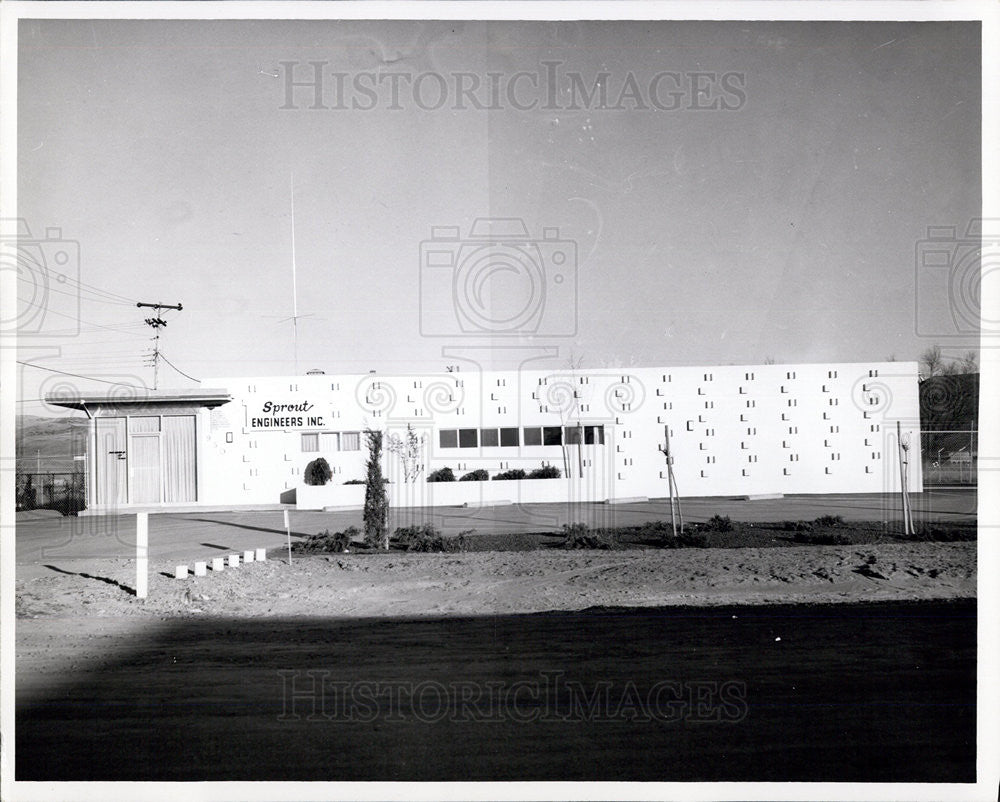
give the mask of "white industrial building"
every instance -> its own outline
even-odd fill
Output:
[[[667,496],[665,426],[669,431],[677,485],[681,496],[850,493],[878,493],[899,489],[897,421],[909,451],[909,490],[919,493],[922,488],[917,364],[912,362],[462,372],[404,375],[315,375],[205,380],[205,390],[162,391],[126,400],[102,396],[49,398],[50,403],[84,411],[93,419],[88,446],[88,508],[93,512],[129,509],[290,503],[306,509],[360,506],[365,488],[344,482],[365,478],[365,428],[403,436],[410,427],[421,442],[418,479],[406,483],[398,455],[385,451],[383,469],[390,480],[390,503],[402,506],[578,500],[596,502]],[[428,473],[449,466],[457,477],[482,467],[492,476],[518,467],[528,472],[543,465],[557,466],[563,478],[507,481],[428,483]],[[334,476],[326,486],[305,486],[304,471],[310,461],[323,456]]]

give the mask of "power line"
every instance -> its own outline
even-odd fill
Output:
[[[87,380],[102,383],[134,389],[145,390],[150,389],[147,387],[121,383],[68,372],[42,366],[27,362],[16,360],[17,364],[54,373]]]
[[[159,352],[159,357],[170,366],[177,372],[183,376],[194,381],[199,382],[202,380],[197,379],[182,371],[173,364],[162,352]]]

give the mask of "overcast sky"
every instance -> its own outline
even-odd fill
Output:
[[[980,210],[980,35],[977,23],[570,23],[22,21],[19,36],[19,211],[39,241],[50,226],[80,244],[81,327],[75,334],[72,281],[48,295],[51,314],[34,324],[52,336],[21,341],[57,349],[38,364],[85,375],[152,382],[141,357],[151,334],[135,301],[183,302],[163,332],[163,353],[193,378],[293,373],[291,263],[290,175],[294,183],[300,370],[316,367],[332,372],[441,370],[443,347],[511,342],[505,333],[484,341],[471,316],[460,326],[453,307],[476,302],[453,296],[452,270],[430,267],[428,250],[464,258],[475,218],[519,218],[527,228],[543,296],[518,300],[525,278],[484,272],[484,319],[495,328],[521,305],[529,309],[519,346],[559,345],[557,364],[571,357],[587,366],[668,365],[913,359],[935,341],[959,354],[976,340],[958,337],[944,271],[920,268],[918,254],[928,226],[967,226]],[[40,371],[24,371],[21,396],[29,401],[54,386]],[[434,226],[459,226],[459,238],[426,246]],[[160,386],[192,386],[192,382],[163,365]],[[312,79],[318,68],[322,92],[288,83]]]

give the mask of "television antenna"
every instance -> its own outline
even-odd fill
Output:
[[[291,218],[291,266],[292,288],[292,316],[278,321],[283,323],[291,319],[293,332],[293,348],[294,374],[298,376],[298,332],[297,323],[300,318],[308,317],[312,315],[299,315],[297,308],[297,277],[296,254],[295,219],[294,188],[294,174],[290,172],[290,196]]]

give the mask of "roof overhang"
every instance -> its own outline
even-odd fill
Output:
[[[176,406],[214,408],[230,402],[233,398],[228,391],[223,389],[199,389],[193,390],[173,390],[153,391],[135,390],[135,395],[124,395],[120,393],[86,394],[75,395],[55,393],[47,395],[45,399],[46,403],[61,407],[86,411],[96,408],[107,407],[137,409],[152,407]]]

